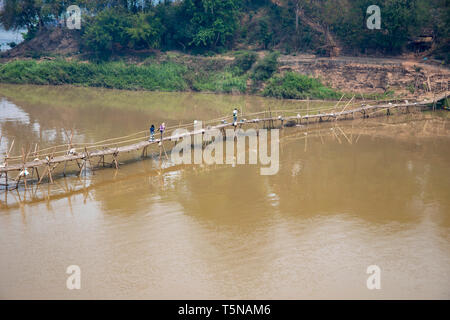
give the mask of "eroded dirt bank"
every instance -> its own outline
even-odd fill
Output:
[[[390,58],[339,57],[335,58],[329,58],[317,57],[313,55],[304,55],[300,56],[282,56],[279,58],[280,66],[280,70],[289,70],[321,78],[323,82],[334,88],[344,91],[353,92],[386,92],[392,90],[397,94],[404,94],[408,96],[416,96],[433,95],[433,92],[440,92],[448,89],[450,80],[450,69],[443,66],[439,66],[410,59]]]

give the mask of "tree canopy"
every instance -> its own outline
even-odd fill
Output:
[[[0,15],[0,23],[7,29],[27,28],[30,39],[39,30],[56,25],[63,19],[67,5],[78,4],[83,11],[82,30],[83,48],[98,56],[108,56],[116,51],[128,49],[175,49],[195,51],[214,51],[239,47],[247,47],[265,49],[275,49],[288,53],[299,51],[319,52],[323,46],[331,44],[340,46],[349,52],[360,53],[379,52],[393,54],[402,52],[411,39],[421,34],[425,30],[431,30],[437,46],[444,54],[449,45],[450,0],[380,0],[376,2],[381,7],[381,30],[371,30],[366,27],[367,7],[373,4],[371,0],[170,0],[77,0],[69,1],[47,0],[4,0],[4,8]]]

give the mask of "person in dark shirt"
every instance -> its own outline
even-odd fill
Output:
[[[149,141],[154,141],[155,126],[152,124],[150,128],[150,137]]]

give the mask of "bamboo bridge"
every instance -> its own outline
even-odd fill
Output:
[[[422,110],[431,108],[435,109],[437,105],[449,97],[449,90],[436,95],[433,99],[410,102],[406,100],[401,102],[393,100],[384,102],[380,104],[352,104],[354,97],[338,109],[342,97],[334,107],[328,109],[274,110],[242,115],[237,123],[227,122],[231,117],[220,118],[206,121],[207,127],[199,130],[187,130],[192,124],[170,127],[171,131],[162,138],[149,141],[148,131],[143,131],[123,137],[109,139],[95,143],[78,144],[72,143],[73,133],[69,135],[65,130],[68,142],[67,144],[39,150],[37,144],[32,152],[31,148],[27,152],[22,148],[22,156],[10,156],[14,143],[14,139],[0,167],[0,178],[4,179],[0,185],[11,190],[9,182],[16,183],[11,189],[17,189],[22,179],[26,189],[28,180],[33,179],[35,172],[37,177],[36,181],[39,185],[47,176],[49,182],[53,183],[53,172],[60,164],[64,164],[63,176],[65,175],[67,163],[76,162],[80,176],[87,167],[87,162],[93,169],[92,160],[97,160],[97,168],[101,165],[105,166],[105,156],[112,156],[112,162],[108,164],[118,169],[119,165],[118,156],[122,154],[142,150],[142,156],[146,156],[148,147],[155,145],[159,146],[160,159],[164,148],[163,142],[168,141],[174,141],[180,138],[201,134],[214,130],[223,130],[228,127],[240,127],[251,124],[263,124],[265,128],[274,128],[278,122],[280,128],[307,124],[311,122],[336,121],[340,120],[371,117],[377,115],[390,115],[396,112],[410,112],[410,108],[418,108]],[[186,129],[185,134],[173,134],[174,130],[182,128]],[[14,172],[19,172],[16,177],[12,178],[8,175]],[[29,174],[27,170],[31,170],[31,177],[27,177]],[[40,175],[39,169],[44,169]],[[252,119],[245,119],[251,115]],[[33,160],[26,160],[31,156]]]

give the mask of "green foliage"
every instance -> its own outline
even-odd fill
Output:
[[[0,82],[21,84],[56,85],[69,84],[73,85],[136,90],[182,91],[186,90],[205,91],[226,93],[237,92],[246,92],[247,75],[236,76],[229,70],[213,72],[202,72],[196,73],[182,65],[171,62],[161,63],[152,63],[140,66],[130,65],[120,62],[104,62],[99,64],[91,63],[69,62],[63,60],[45,61],[39,62],[32,60],[17,60],[0,65]]]
[[[278,49],[285,53],[292,54],[299,51],[319,52],[324,51],[334,42],[348,53],[367,53],[382,52],[388,54],[399,53],[404,50],[410,39],[421,34],[424,29],[431,29],[434,34],[436,53],[439,58],[449,60],[450,19],[449,0],[380,0],[375,3],[371,0],[254,0],[181,0],[177,1],[125,0],[74,0],[70,2],[54,0],[3,0],[4,9],[0,14],[0,22],[7,30],[27,28],[25,40],[31,40],[42,28],[57,24],[64,15],[68,5],[73,4],[79,5],[83,11],[82,29],[84,51],[100,59],[106,59],[112,54],[130,50],[153,49],[179,49],[196,53],[217,52],[234,48],[237,42],[243,45],[269,50]],[[381,30],[369,30],[366,25],[367,15],[366,10],[372,3],[381,7]]]
[[[263,81],[269,79],[272,75],[277,70],[278,66],[278,62],[279,52],[272,52],[268,54],[255,65],[251,78],[257,81]]]
[[[3,0],[3,9],[0,13],[0,21],[6,30],[26,28],[29,32],[33,29],[41,29],[47,23],[52,21],[55,17],[59,17],[63,11],[63,7],[61,1],[53,0],[42,1],[30,0]]]
[[[219,46],[224,46],[232,37],[237,27],[237,10],[240,4],[241,0],[186,0],[182,2],[181,9],[182,15],[181,26],[185,31],[184,36],[188,42],[186,46],[193,46],[199,48],[205,48],[214,49]]]
[[[258,25],[256,36],[256,40],[262,45],[263,49],[265,49],[269,48],[271,43],[272,43],[274,32],[270,29],[269,24],[270,26],[270,20],[266,17],[264,17],[259,20]]]
[[[368,16],[366,13],[367,8],[374,3],[370,0],[357,0],[353,1],[351,6],[345,6],[343,0],[339,0],[323,8],[328,8],[329,12],[325,14],[325,9],[322,10],[323,16],[331,26],[330,28],[339,38],[342,43],[348,47],[363,52],[371,52],[400,53],[405,47],[408,41],[413,35],[418,34],[430,24],[432,18],[429,13],[429,0],[382,0],[377,3],[381,10],[381,30],[371,30],[367,28],[366,23]],[[335,10],[341,10],[341,15],[335,15]]]
[[[210,74],[200,76],[195,79],[192,85],[193,90],[200,91],[206,91],[220,93],[228,93],[237,92],[244,93],[247,89],[246,85],[247,77],[245,76],[235,76],[232,72],[228,71],[218,72]]]
[[[258,58],[258,56],[255,52],[247,51],[239,51],[235,53],[235,58],[234,65],[238,70],[241,74],[246,72],[251,69],[251,68]]]
[[[281,76],[275,76],[271,78],[263,92],[263,95],[280,98],[293,99],[304,99],[308,98],[319,99],[335,99],[340,97],[340,93],[323,85],[319,80],[300,74],[293,72],[287,72]]]
[[[155,13],[140,13],[135,15],[131,16],[131,27],[126,28],[125,32],[129,39],[128,47],[135,48],[160,48],[161,37],[163,29],[159,18],[155,17]]]
[[[90,63],[69,62],[62,60],[40,62],[19,60],[0,65],[0,81],[4,82],[22,84],[57,85],[70,84],[75,85],[135,90],[139,89],[169,91],[180,91],[188,89],[187,84],[183,76],[186,71],[185,67],[172,63],[154,64],[143,66],[129,65],[119,62],[110,62],[98,64]]]
[[[159,18],[155,17],[153,13],[140,13],[132,15],[120,10],[112,9],[108,9],[100,13],[89,21],[82,38],[84,51],[92,52],[96,58],[102,59],[106,59],[115,52],[119,52],[125,48],[140,49],[159,48],[161,40],[161,36],[163,28]]]
[[[129,16],[123,12],[111,9],[108,9],[101,12],[90,20],[84,31],[83,38],[82,36],[83,43],[82,43],[84,50],[92,51],[97,58],[107,58],[115,51],[117,51],[126,46],[128,39],[127,29],[131,27],[131,22]]]
[[[309,25],[299,20],[298,28],[296,28],[296,1],[288,0],[283,0],[279,1],[260,1],[259,6],[252,2],[252,5],[246,4],[247,12],[244,13],[245,22],[241,27],[247,29],[244,41],[261,49],[272,49],[276,48],[286,53],[292,53],[298,51],[310,51],[323,44],[322,35],[311,29]],[[324,3],[321,0],[319,7]]]
[[[70,62],[63,60],[43,61],[39,62],[34,60],[17,60],[0,65],[0,82],[19,84],[57,85],[71,84],[72,85],[137,90],[183,91],[188,90],[215,92],[219,93],[246,92],[248,75],[236,75],[228,68],[209,72],[204,70],[197,72],[183,65],[172,62],[159,63],[153,62],[139,66],[133,64],[129,65],[122,62],[84,63],[78,62]]]
[[[157,49],[163,46],[167,48],[174,47],[191,48],[195,50],[217,50],[231,41],[237,26],[237,10],[241,0],[186,0],[177,5],[167,1],[153,6],[149,6],[146,11],[134,13],[120,8],[108,9],[104,10],[87,20],[87,25],[84,30],[83,41],[85,51],[91,51],[97,58],[106,59],[112,54],[125,49],[143,49],[148,48]]]
[[[37,35],[38,31],[38,29],[36,27],[32,26],[30,26],[26,32],[21,33],[24,40],[24,41],[28,41],[32,39]]]
[[[433,28],[437,40],[436,53],[438,58],[444,60],[448,65],[450,62],[450,0],[434,0],[434,9],[429,11],[434,13],[429,26]]]

